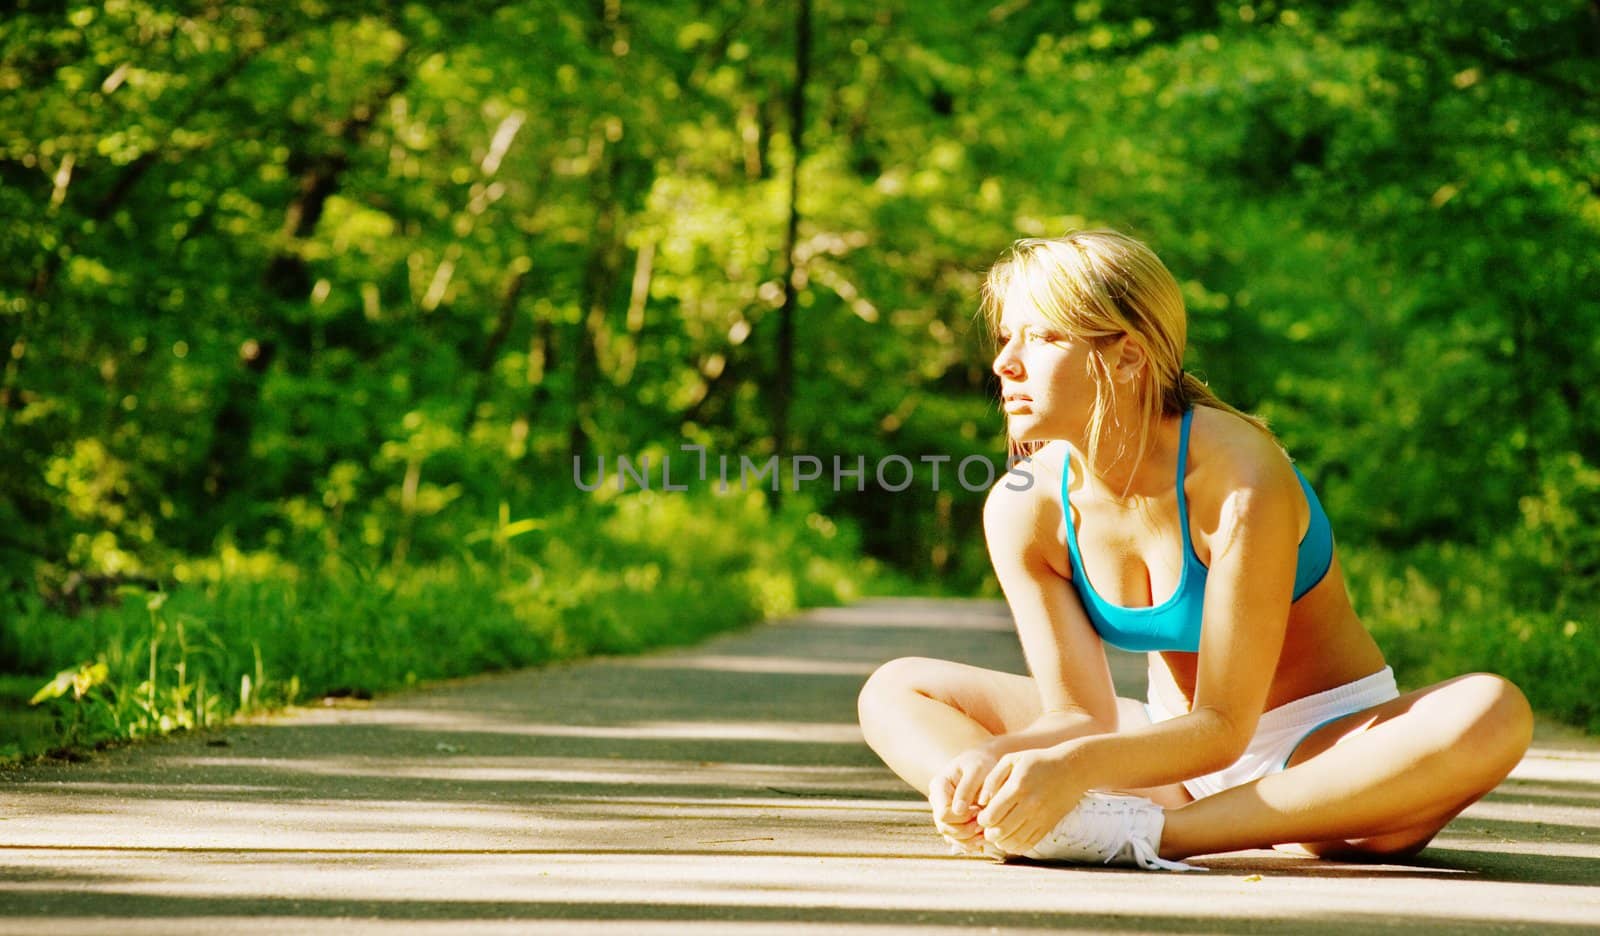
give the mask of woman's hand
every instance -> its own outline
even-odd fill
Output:
[[[976,818],[987,840],[1008,854],[1024,854],[1053,829],[1078,804],[1088,786],[1074,774],[1068,755],[1059,748],[1021,751],[1001,756],[986,777],[977,797],[982,807]]]
[[[956,756],[936,774],[930,783],[928,795],[935,825],[939,832],[956,847],[969,854],[979,854],[985,851],[984,829],[977,821],[979,792],[985,779],[993,770],[999,759],[985,747],[980,746]]]

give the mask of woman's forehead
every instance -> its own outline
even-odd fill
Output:
[[[1048,320],[1039,307],[1037,302],[1025,283],[1014,279],[1008,286],[1002,298],[1000,306],[1000,322],[1005,325],[1047,324]]]

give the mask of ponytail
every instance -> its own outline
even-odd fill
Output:
[[[1178,414],[1197,406],[1202,406],[1222,410],[1240,418],[1271,437],[1273,433],[1265,419],[1257,415],[1245,412],[1220,399],[1204,381],[1185,369],[1180,371],[1178,381],[1168,395],[1164,408],[1168,415]]]

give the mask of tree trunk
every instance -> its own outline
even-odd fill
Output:
[[[580,458],[590,454],[595,428],[595,390],[599,374],[599,356],[609,337],[608,314],[616,270],[615,256],[618,233],[618,212],[617,184],[622,166],[621,155],[609,146],[597,172],[596,213],[592,242],[584,273],[582,292],[585,314],[576,327],[574,346],[573,418],[568,431],[569,457]]]
[[[798,0],[796,15],[795,78],[790,97],[790,123],[793,151],[789,198],[789,211],[785,244],[784,299],[779,312],[774,410],[774,449],[779,459],[780,470],[788,454],[791,411],[793,400],[794,317],[797,301],[796,254],[799,219],[800,171],[804,155],[804,110],[806,85],[808,80],[811,36],[810,0]],[[781,489],[768,499],[771,506],[776,509],[781,499]]]
[[[343,173],[350,165],[350,152],[360,146],[388,101],[405,88],[409,80],[410,54],[402,52],[384,84],[366,101],[356,107],[338,127],[339,149],[331,155],[309,159],[299,178],[295,195],[286,208],[282,228],[287,244],[270,259],[262,277],[266,293],[278,301],[288,303],[307,301],[311,283],[310,271],[292,243],[313,234],[328,199],[339,190]],[[274,335],[247,338],[241,347],[238,367],[224,385],[223,399],[214,417],[209,448],[205,459],[203,490],[212,497],[224,497],[232,491],[249,451],[255,425],[262,381],[279,350]],[[310,334],[299,334],[293,342],[297,350],[309,354]]]
[[[492,369],[501,349],[509,337],[515,320],[515,314],[522,291],[532,264],[526,257],[521,257],[513,263],[510,277],[503,293],[495,327],[485,346],[473,371],[472,388],[462,420],[462,431],[464,436],[471,429],[477,408],[481,404],[488,383],[492,378]]]

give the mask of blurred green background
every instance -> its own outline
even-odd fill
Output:
[[[1005,452],[976,300],[981,272],[1014,237],[1110,225],[1150,242],[1181,281],[1192,314],[1190,366],[1230,401],[1268,416],[1333,515],[1357,604],[1411,684],[1480,666],[1510,674],[1545,712],[1600,731],[1600,398],[1589,385],[1600,342],[1600,5],[1594,2],[968,3],[947,0],[153,3],[19,2],[0,25],[0,674],[13,734],[88,742],[213,723],[233,712],[320,694],[365,694],[424,679],[685,639],[799,606],[884,590],[995,594],[978,526],[982,495],[951,481],[955,461]],[[867,492],[813,483],[797,494],[578,490],[572,460],[673,455],[676,481],[689,444],[754,461],[790,452],[868,460]],[[919,463],[919,481],[898,494],[873,489],[870,467],[892,453]],[[20,704],[64,668],[40,709]],[[950,456],[937,492],[925,456]],[[0,740],[0,757],[44,742]]]

